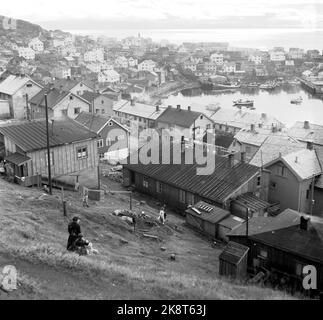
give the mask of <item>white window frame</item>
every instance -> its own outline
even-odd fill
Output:
[[[82,146],[84,147],[78,147],[76,150],[77,154],[77,158],[78,160],[85,159],[88,157],[88,153],[87,146]]]
[[[149,188],[149,183],[148,178],[144,177],[143,178],[143,187],[145,188]]]
[[[103,141],[103,139],[99,139],[98,141],[97,139],[97,148],[102,148],[104,144]]]
[[[161,182],[157,181],[156,182],[156,189],[157,193],[162,193],[163,191],[163,184]]]

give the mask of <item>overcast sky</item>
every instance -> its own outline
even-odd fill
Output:
[[[40,24],[44,27],[50,29],[96,29],[109,27],[130,28],[134,26],[141,28],[210,28],[214,27],[233,28],[249,27],[261,28],[265,27],[278,28],[286,27],[293,28],[323,28],[323,0],[219,0],[93,0],[89,1],[81,0],[57,0],[53,1],[43,0],[1,0],[0,14],[11,17],[21,19]]]

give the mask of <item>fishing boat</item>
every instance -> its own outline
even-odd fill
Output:
[[[259,84],[255,82],[247,84],[247,87],[250,88],[258,88],[259,86]]]
[[[233,101],[233,105],[236,106],[253,106],[254,102],[254,100],[250,100],[246,99],[247,100],[240,99],[238,100]]]
[[[298,104],[302,103],[303,100],[301,96],[300,97],[292,99],[291,99],[290,103],[293,104]]]
[[[218,103],[214,103],[216,104],[210,104],[206,106],[206,109],[210,111],[218,111],[220,108],[220,104]]]
[[[258,88],[265,90],[272,90],[276,88],[277,86],[278,85],[274,82],[267,82],[269,83],[265,83],[259,86],[261,87]]]
[[[241,87],[241,85],[239,84],[226,84],[214,83],[213,85],[213,89],[216,90],[234,89],[237,89]]]

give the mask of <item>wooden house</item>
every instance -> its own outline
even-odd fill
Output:
[[[90,130],[98,134],[97,147],[99,158],[108,160],[119,161],[127,157],[129,152],[129,130],[123,126],[113,118],[85,112],[81,112],[75,120]]]
[[[39,84],[28,77],[23,75],[19,76],[9,75],[5,80],[0,83],[0,99],[9,101],[10,117],[17,119],[27,119],[28,115],[27,104],[27,100],[34,96],[41,91],[43,87]]]
[[[84,92],[81,97],[85,100],[89,102],[91,105],[90,111],[94,114],[107,116],[111,118],[114,114],[113,107],[114,101],[107,96],[106,95],[95,92],[88,91],[84,91]]]
[[[323,222],[314,217],[310,217],[291,209],[287,209],[275,217],[256,217],[249,220],[249,228],[248,236],[246,236],[246,226],[245,224],[228,235],[230,240],[249,247],[248,264],[250,270],[254,273],[264,271],[276,274],[280,278],[284,278],[286,283],[302,290],[303,271],[303,267],[307,265],[314,265],[317,271],[317,288],[323,288]]]
[[[262,198],[266,200],[266,193],[259,192],[267,189],[268,181],[267,172],[261,171],[256,167],[243,162],[234,163],[233,154],[228,157],[224,157],[216,155],[212,156],[212,161],[214,161],[214,169],[205,174],[198,174],[198,168],[202,167],[194,162],[190,164],[185,161],[186,150],[182,149],[180,163],[175,162],[171,158],[169,163],[165,164],[162,159],[163,151],[159,152],[160,158],[158,164],[149,163],[145,164],[138,161],[137,164],[131,162],[132,156],[129,157],[123,167],[124,183],[125,186],[133,186],[139,191],[150,195],[168,204],[172,207],[182,212],[186,211],[188,205],[193,205],[200,201],[204,201],[211,204],[225,209],[229,209],[231,200],[244,193],[251,192],[259,193]],[[169,155],[173,155],[175,149],[172,149]]]
[[[97,167],[98,163],[97,142],[97,134],[89,130],[75,121],[68,118],[60,121],[56,120],[49,124],[49,137],[51,173],[53,178],[79,172],[83,170]],[[46,121],[42,120],[36,120],[15,124],[4,125],[0,127],[0,135],[5,147],[5,160],[10,164],[13,174],[18,177],[23,178],[39,175],[48,176],[47,166],[48,160],[47,156]]]
[[[45,118],[45,95],[47,92],[47,101],[49,117],[52,118],[57,118],[68,117],[73,119],[77,117],[80,113],[84,111],[89,112],[91,108],[91,103],[79,96],[68,91],[62,91],[55,88],[48,89],[44,89],[37,94],[29,101],[30,105],[32,119],[40,119]]]

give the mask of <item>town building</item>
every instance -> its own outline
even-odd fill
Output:
[[[10,117],[17,119],[26,119],[28,115],[27,111],[27,99],[31,98],[41,91],[43,87],[29,77],[24,75],[19,76],[9,75],[5,80],[0,83],[0,99],[9,101]]]
[[[28,46],[34,50],[35,52],[39,53],[44,51],[44,43],[37,37],[38,38],[34,38],[29,42]]]
[[[19,57],[22,57],[27,60],[34,60],[35,58],[35,51],[29,47],[19,47],[18,49],[18,53]]]
[[[93,50],[85,52],[83,58],[85,62],[94,62],[98,61],[99,62],[103,62],[104,60],[104,53],[103,49],[97,49]]]
[[[223,65],[224,61],[224,57],[222,53],[214,53],[210,55],[210,60],[211,62],[216,64],[217,65]]]
[[[51,118],[61,118],[68,117],[72,119],[76,118],[82,111],[89,112],[91,107],[91,103],[84,99],[79,96],[67,91],[60,90],[56,88],[45,88],[39,92],[32,98],[29,101],[31,112],[31,119],[38,119],[45,118],[45,93],[47,96],[48,116]]]
[[[270,52],[270,60],[276,62],[286,61],[284,60],[286,59],[285,52],[283,51],[275,51],[275,50]]]
[[[187,139],[199,140],[202,141],[207,129],[210,129],[213,123],[207,116],[200,112],[192,111],[190,106],[187,110],[183,109],[179,104],[176,108],[169,106],[156,120],[156,127],[159,129],[166,129],[171,132],[175,131],[179,133],[183,131],[183,137]]]
[[[120,82],[120,75],[117,71],[113,70],[104,70],[98,74],[98,78],[97,78],[99,83],[116,83]]]
[[[56,179],[88,169],[95,169],[98,164],[97,141],[97,135],[71,119],[66,119],[62,121],[55,120],[49,123],[49,129],[50,161],[52,178]],[[0,126],[0,134],[4,143],[6,157],[6,161],[12,166],[13,174],[21,181],[27,180],[35,175],[48,176],[47,167],[47,160],[46,120],[37,120],[27,122]]]
[[[256,65],[260,65],[262,62],[262,55],[258,54],[251,54],[250,56],[249,54],[248,61],[254,62],[253,63]]]
[[[69,78],[65,79],[61,79],[54,82],[54,87],[59,90],[62,91],[67,91],[75,95],[82,95],[85,91],[89,91],[94,92],[95,90],[94,85],[88,81],[82,80],[76,80]]]
[[[304,50],[305,49],[295,48],[290,48],[289,51],[288,55],[290,59],[303,59],[305,55]]]
[[[52,69],[52,74],[55,78],[62,79],[66,79],[71,78],[71,68],[69,67],[62,66],[58,66]]]
[[[232,154],[227,157],[214,155],[214,170],[210,170],[209,174],[199,175],[197,172],[198,165],[194,162],[191,164],[186,164],[185,159],[186,148],[182,148],[181,162],[174,164],[172,158],[165,165],[162,161],[162,152],[159,153],[159,164],[144,164],[139,161],[137,165],[129,163],[123,165],[124,170],[123,175],[124,186],[133,186],[140,192],[148,194],[167,204],[169,206],[183,213],[189,205],[193,205],[200,201],[206,202],[228,210],[232,199],[246,192],[256,192],[261,193],[260,197],[266,200],[267,195],[265,191],[268,183],[268,173],[246,163],[242,161],[235,163]],[[168,150],[170,158],[173,155],[174,149]]]
[[[115,119],[100,115],[83,112],[77,116],[75,120],[90,130],[98,134],[97,147],[98,153],[100,159],[105,159],[111,161],[120,161],[128,156],[129,152],[129,130],[123,126],[118,122]]]
[[[138,70],[143,71],[147,71],[154,72],[154,70],[157,65],[157,63],[155,61],[151,60],[144,60],[138,64]]]
[[[81,96],[81,98],[82,98],[90,103],[91,107],[90,109],[91,113],[98,115],[102,115],[106,116],[111,117],[114,115],[113,107],[114,103],[114,101],[104,94],[101,94],[97,92],[86,91],[85,90]]]
[[[129,101],[125,100],[119,100],[113,107],[116,118],[120,120],[121,124],[124,124],[130,127],[138,128],[138,130],[156,127],[156,121],[161,114],[165,111],[165,108],[161,106],[155,106],[136,102],[133,100]]]

